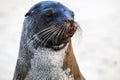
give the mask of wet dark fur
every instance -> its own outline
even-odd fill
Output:
[[[33,50],[36,50],[39,46],[43,47],[50,48],[57,51],[65,47],[67,43],[68,43],[75,32],[77,28],[78,27],[79,27],[77,23],[75,22],[74,21],[74,13],[69,9],[63,5],[58,2],[48,1],[44,1],[35,5],[26,13],[23,27],[21,39],[20,46],[19,55],[16,66],[16,70],[15,71],[13,80],[24,80],[28,72],[31,67],[30,65],[30,61],[34,55],[33,52]],[[62,44],[64,45],[61,47],[58,46]],[[32,47],[28,45],[33,45]],[[30,49],[33,48],[32,50]]]

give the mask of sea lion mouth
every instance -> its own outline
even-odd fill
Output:
[[[38,35],[39,39],[43,42],[39,42],[42,43],[38,46],[44,46],[48,48],[53,48],[51,49],[58,50],[64,48],[68,42],[69,42],[71,38],[74,34],[76,31],[78,26],[76,22],[71,23],[73,24],[69,23],[65,23],[61,25],[57,25],[52,28],[51,30],[47,30],[49,34],[48,35],[47,37],[42,37],[41,40],[39,36]],[[44,33],[45,32],[41,33],[44,34]]]
[[[66,27],[66,32],[65,30],[64,36],[67,38],[72,37],[76,31],[78,27],[77,23],[75,22],[71,23],[73,24],[68,24]]]
[[[38,47],[44,47],[51,48],[55,50],[59,50],[65,47],[68,42],[69,42],[71,38],[75,33],[77,29],[79,26],[76,22],[74,22],[71,24],[72,23],[68,23],[64,22],[66,23],[60,25],[56,24],[55,26],[55,24],[47,27],[47,28],[44,29],[40,31],[34,35],[33,36],[25,45],[25,47],[28,46],[32,41],[32,43],[34,46],[36,50]]]

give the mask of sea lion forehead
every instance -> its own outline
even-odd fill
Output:
[[[41,6],[44,8],[50,8],[48,7],[55,8],[68,8],[59,2],[53,1],[42,1],[44,2],[40,2]]]
[[[51,8],[55,9],[59,10],[57,9],[66,10],[70,10],[68,8],[59,2],[53,1],[43,1],[41,2],[40,2],[33,6],[30,10],[31,11],[36,10],[34,9],[39,9],[40,11],[46,9]]]
[[[71,10],[70,9],[59,2],[53,1],[42,1],[38,3],[33,6],[32,5],[32,9],[31,7],[30,9],[25,15],[25,17],[30,16],[35,13],[36,14],[40,14],[49,10],[53,10],[54,14],[55,13],[57,12],[58,14],[61,13],[65,12],[65,13],[69,15],[73,14],[73,11]]]

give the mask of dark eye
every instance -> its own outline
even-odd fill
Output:
[[[46,9],[43,15],[45,16],[43,16],[44,20],[44,21],[49,22],[53,20],[51,19],[54,19],[55,14],[55,10],[51,9]]]
[[[48,10],[46,13],[47,18],[48,17],[52,17],[55,13],[55,11],[53,10]]]

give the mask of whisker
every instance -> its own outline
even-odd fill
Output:
[[[48,31],[46,30],[55,28],[55,26],[51,26],[51,27],[46,28],[41,31],[35,34],[38,35],[43,32]]]
[[[39,34],[49,29],[51,30],[53,27],[48,27],[50,28],[47,28],[41,31],[34,35],[33,36],[32,38],[28,40],[24,46],[24,47],[32,40],[36,37],[38,36],[36,35],[40,35]],[[49,31],[47,31],[47,32],[48,32]],[[43,34],[41,34],[41,35],[42,35]]]
[[[55,31],[53,34],[50,35],[52,36],[46,37],[47,38],[43,40],[41,44],[41,45],[45,46],[48,41],[53,37],[55,36],[58,31],[56,28]],[[45,40],[46,40],[46,41],[45,42]],[[44,44],[43,45],[43,43],[44,43]]]
[[[64,26],[63,29],[60,35],[60,40],[62,39],[61,36],[62,38],[64,34],[66,30],[66,29]]]
[[[57,42],[59,37],[63,29],[63,27],[58,29],[60,30],[59,31],[56,37],[55,42],[56,44]]]
[[[44,39],[46,37],[53,33],[54,32],[49,32],[45,34],[45,36],[44,34],[42,38]],[[41,41],[39,40],[40,41],[35,41],[37,42],[33,45],[35,46],[39,45]],[[40,39],[40,38],[39,37],[39,39]]]
[[[44,34],[43,38],[42,36],[43,39],[46,38],[52,34],[55,30],[54,29],[48,32],[49,33]],[[39,42],[41,41],[37,42],[36,41],[35,47]],[[39,40],[41,38],[40,36]],[[41,44],[41,43],[40,42],[40,44]]]
[[[53,28],[56,28],[53,26],[48,28],[47,28],[39,32],[34,35],[33,36],[30,40],[29,38],[29,41],[24,45],[24,49],[26,49],[27,45],[28,47],[29,45],[31,42],[31,41],[35,41],[36,39],[37,36],[39,36],[41,37],[40,38],[46,34],[49,34],[47,33],[53,30]],[[39,40],[38,37],[37,39]],[[47,30],[48,30],[48,31],[47,32]],[[45,32],[44,33],[44,31],[45,31]],[[43,33],[42,34],[42,32],[43,32]],[[40,36],[40,35],[41,35],[42,36]],[[34,40],[34,39],[35,39],[35,40]]]
[[[39,38],[43,37],[44,39],[43,35],[48,34],[50,32],[54,32],[55,27],[41,34],[38,34]]]
[[[45,37],[44,40],[43,39],[40,45],[43,46],[41,45],[45,46],[47,42],[47,40],[51,37],[54,32],[52,32],[52,33]]]

